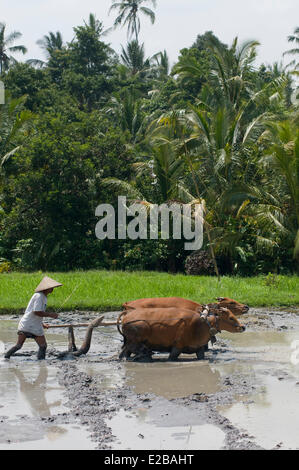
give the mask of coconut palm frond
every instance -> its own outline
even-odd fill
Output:
[[[3,167],[8,160],[19,150],[20,150],[21,146],[19,146],[17,147],[4,155],[5,156],[1,157],[1,163],[0,167]]]
[[[137,162],[132,165],[133,168],[136,172],[136,176],[141,176],[148,173],[152,172],[153,164],[152,160],[151,162]]]
[[[0,74],[7,70],[10,66],[10,64],[16,63],[16,59],[10,54],[15,53],[19,53],[26,54],[27,48],[23,45],[11,45],[23,35],[19,32],[15,31],[7,35],[5,33],[6,29],[6,25],[4,23],[0,23]]]
[[[256,243],[256,247],[258,252],[265,252],[270,254],[272,253],[274,248],[278,246],[277,242],[274,241],[274,240],[258,235],[254,235]]]
[[[123,26],[127,26],[127,34],[130,39],[134,34],[137,42],[138,42],[138,34],[139,36],[141,21],[140,23],[139,13],[143,13],[143,15],[148,16],[153,24],[155,20],[155,14],[150,8],[142,6],[143,3],[147,3],[150,1],[154,8],[156,4],[155,0],[124,0],[120,1],[116,0],[112,0],[113,2],[109,10],[109,14],[113,10],[118,10],[118,15],[113,23],[115,28],[121,25]]]
[[[179,199],[183,201],[184,203],[193,204],[195,200],[194,197],[185,186],[181,183],[179,184],[178,185],[178,195]]]
[[[118,178],[106,178],[102,180],[101,181],[101,185],[115,191],[120,195],[127,196],[131,200],[143,200],[144,198],[142,194],[131,184],[125,181],[117,179]]]

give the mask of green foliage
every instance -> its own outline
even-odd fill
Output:
[[[264,276],[264,281],[263,281],[265,286],[270,287],[277,288],[279,285],[279,278],[277,274],[269,272],[267,276],[265,278]]]
[[[11,271],[11,263],[5,260],[0,258],[0,274],[7,273]]]
[[[32,239],[27,239],[25,240],[18,240],[16,244],[16,248],[12,250],[13,254],[12,261],[15,268],[19,270],[26,271],[30,271],[33,267],[37,265],[37,259],[38,253],[37,246]]]
[[[216,263],[221,273],[252,275],[272,272],[289,273],[299,270],[299,169],[298,105],[292,100],[295,82],[297,48],[292,50],[295,69],[283,68],[278,62],[270,66],[254,67],[258,43],[250,40],[241,44],[236,37],[228,47],[210,31],[198,36],[192,47],[182,49],[177,64],[170,70],[167,53],[163,48],[150,58],[145,56],[145,46],[138,41],[140,26],[139,13],[154,21],[155,16],[145,0],[131,1],[113,1],[111,9],[119,12],[114,24],[128,26],[129,40],[118,57],[105,40],[104,26],[92,13],[82,25],[75,27],[72,42],[65,43],[60,32],[50,32],[37,42],[45,52],[45,61],[30,60],[25,63],[16,63],[12,56],[15,51],[25,52],[24,46],[12,46],[21,33],[6,34],[5,26],[0,24],[0,67],[7,92],[6,105],[0,107],[0,254],[4,268],[24,270],[89,268],[102,269],[183,271],[187,255],[181,243],[175,240],[99,241],[95,238],[95,208],[102,202],[115,204],[118,195],[127,195],[130,200],[142,200],[146,207],[161,203],[201,201],[205,208],[204,259],[197,261],[211,272]],[[289,40],[296,45],[298,37],[296,28]]]
[[[76,255],[84,246],[88,246],[93,238],[95,223],[94,210],[104,196],[100,186],[101,178],[113,174],[125,178],[128,174],[128,164],[131,155],[126,151],[122,138],[116,129],[103,134],[107,124],[99,119],[97,112],[91,115],[78,112],[71,120],[62,116],[44,115],[36,124],[36,134],[24,148],[12,158],[7,168],[7,180],[3,193],[3,207],[7,215],[4,220],[3,232],[11,247],[16,246],[18,251],[24,251],[25,262],[22,255],[17,263],[20,267],[27,263],[27,255],[31,258],[31,268],[54,266],[64,269],[80,266],[81,254]],[[20,239],[30,238],[34,241],[32,251],[30,246],[18,245]],[[117,162],[123,162],[116,171],[115,167]]]

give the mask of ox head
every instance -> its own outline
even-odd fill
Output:
[[[232,314],[237,315],[242,315],[248,312],[249,311],[249,307],[234,300],[226,297],[219,297],[217,298],[218,302],[217,306],[221,308],[225,308],[230,310]]]
[[[228,309],[226,308],[221,308],[220,307],[218,315],[217,313],[219,325],[220,330],[224,330],[229,332],[232,333],[240,333],[245,331],[246,327],[240,323],[236,316]]]

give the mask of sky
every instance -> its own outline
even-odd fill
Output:
[[[291,44],[287,42],[287,36],[293,33],[295,28],[299,23],[299,0],[157,0],[156,21],[153,26],[145,16],[141,21],[141,29],[140,40],[145,43],[146,56],[150,56],[162,50],[166,49],[172,65],[176,62],[180,50],[193,44],[198,34],[203,34],[210,29],[223,43],[230,44],[237,35],[240,42],[250,39],[258,40],[261,44],[258,49],[257,66],[261,63],[271,64],[276,61],[281,62],[283,52],[291,48]],[[54,32],[58,31],[62,33],[64,41],[71,41],[73,37],[73,27],[81,24],[88,19],[90,13],[96,14],[97,18],[103,22],[105,29],[111,27],[115,18],[116,12],[108,13],[112,0],[0,0],[0,22],[6,23],[8,32],[15,30],[20,31],[24,36],[17,42],[26,46],[28,50],[25,59],[37,58],[43,59],[43,52],[35,42],[50,31]],[[105,39],[118,54],[127,41],[126,29],[119,28],[110,33]],[[19,55],[15,55],[16,59],[23,60]]]

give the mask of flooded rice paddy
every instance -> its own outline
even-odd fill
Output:
[[[22,351],[7,361],[0,352],[0,449],[156,449],[160,450],[219,449],[299,449],[299,370],[295,348],[299,343],[299,309],[285,311],[261,309],[251,311],[242,320],[247,326],[246,332],[241,334],[222,333],[204,361],[197,361],[193,355],[184,355],[176,362],[167,362],[167,355],[156,354],[152,363],[119,362],[118,358],[121,342],[115,327],[95,330],[89,354],[79,358],[57,359],[57,352],[67,350],[67,330],[47,330],[48,353],[46,361],[37,362],[35,341],[27,340]],[[6,349],[15,342],[18,318],[6,316],[0,319],[0,345]],[[84,336],[84,330],[76,330],[76,339],[79,346]],[[67,321],[72,314],[65,313],[60,316]],[[75,321],[83,317],[76,313]],[[117,315],[108,314],[111,319]]]

